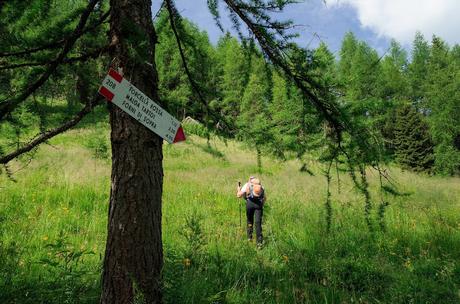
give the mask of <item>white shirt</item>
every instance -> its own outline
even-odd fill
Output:
[[[241,187],[240,191],[244,193],[246,193],[248,189],[247,190],[248,186],[248,183],[246,183]]]

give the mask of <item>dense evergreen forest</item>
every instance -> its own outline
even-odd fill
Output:
[[[440,37],[435,37],[429,42],[419,33],[415,35],[410,55],[394,39],[385,54],[380,55],[365,42],[358,40],[352,32],[345,34],[338,56],[334,55],[324,42],[306,54],[305,64],[310,65],[311,77],[332,87],[339,102],[349,109],[353,119],[361,121],[372,129],[373,135],[383,140],[385,157],[389,161],[394,161],[404,168],[415,171],[449,175],[458,174],[460,169],[460,46],[449,47]],[[221,129],[261,151],[283,159],[292,155],[301,158],[305,152],[313,149],[323,135],[324,129],[314,118],[308,105],[303,104],[301,95],[293,84],[283,78],[263,57],[249,41],[242,43],[228,34],[222,37],[215,46],[210,43],[205,33],[188,21],[186,29],[193,43],[187,54],[193,74],[197,76],[196,81],[205,96],[206,105],[202,103],[191,87],[182,68],[179,52],[174,53],[168,52],[174,39],[164,19],[161,15],[158,21],[160,40],[156,61],[160,72],[160,86],[162,94],[168,101],[177,117],[191,117],[202,122],[205,126],[215,124],[214,117],[224,118],[229,124]]]
[[[350,32],[344,36],[339,53],[334,55],[323,42],[315,49],[297,54],[308,68],[311,79],[332,89],[333,93],[329,97],[336,100],[345,108],[352,119],[370,128],[372,135],[382,143],[381,150],[386,161],[395,162],[405,169],[433,174],[455,175],[460,173],[460,45],[449,46],[439,37],[433,36],[429,42],[420,32],[415,35],[410,54],[394,39],[384,54],[380,54]],[[159,41],[155,58],[159,75],[159,91],[169,111],[181,120],[187,119],[187,131],[209,138],[211,133],[244,141],[260,155],[269,154],[281,159],[296,157],[301,159],[307,151],[315,153],[322,144],[322,138],[327,135],[327,129],[293,83],[285,78],[263,55],[251,39],[238,40],[228,33],[222,36],[216,45],[211,44],[206,33],[190,22],[183,20],[180,29],[185,42],[181,50],[175,47],[176,41],[165,12],[160,12],[155,19]],[[53,105],[57,99],[66,100],[68,115],[75,112],[80,102],[90,99],[106,70],[101,58],[107,51],[101,40],[104,27],[99,27],[78,43],[74,57],[67,58],[66,66],[60,67],[49,83],[32,96],[33,102],[10,115],[7,119],[14,135],[2,144],[1,151],[5,153],[30,139],[26,127],[38,124],[43,131],[54,123],[49,112],[63,104]],[[9,50],[16,45],[30,46],[30,50],[17,53],[5,51],[1,54],[1,94],[4,99],[9,92],[18,90],[36,77],[57,44],[51,44],[44,50],[34,50],[32,45],[43,44],[39,39],[47,35],[59,36],[65,33],[67,20],[75,19],[80,11],[75,11],[70,3],[56,11],[47,11],[38,6],[5,28],[19,34],[5,37],[3,47],[9,42]],[[45,14],[54,15],[53,23],[44,27],[39,18],[29,19],[34,13],[38,16]],[[104,22],[105,17],[100,12],[97,22]],[[180,51],[186,60],[187,65],[185,70]]]

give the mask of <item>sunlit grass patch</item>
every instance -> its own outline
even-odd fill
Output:
[[[457,303],[460,280],[460,179],[417,175],[391,167],[392,176],[400,190],[411,195],[397,196],[379,192],[377,176],[369,172],[372,206],[371,219],[374,230],[370,231],[365,221],[363,197],[354,189],[352,181],[344,174],[331,180],[332,224],[330,232],[326,233],[324,204],[326,193],[326,181],[321,164],[309,160],[308,167],[313,175],[300,171],[302,163],[298,161],[279,162],[264,156],[262,172],[257,174],[256,154],[239,144],[212,139],[210,145],[219,155],[203,149],[207,144],[206,140],[191,136],[185,143],[164,146],[163,240],[165,253],[164,286],[166,303],[337,303],[363,302],[402,303]],[[108,144],[108,127],[74,130],[51,141],[52,146],[43,145],[28,166],[20,171],[27,159],[13,163],[10,167],[15,173],[15,182],[2,175],[0,179],[0,300],[13,303],[62,302],[95,303],[98,297],[100,271],[105,244],[107,213],[110,185],[110,159],[94,153],[99,147]],[[264,212],[264,246],[262,250],[246,240],[244,204],[235,195],[237,181],[245,182],[250,175],[257,175],[265,186],[268,199]],[[379,229],[378,208],[382,196],[389,204],[385,210],[385,233]],[[98,137],[96,144],[87,139]],[[243,221],[240,227],[240,207]]]

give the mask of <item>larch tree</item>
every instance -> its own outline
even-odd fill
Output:
[[[252,61],[251,72],[248,84],[244,92],[240,106],[240,114],[237,121],[238,131],[238,137],[242,139],[248,146],[256,150],[257,167],[260,173],[262,169],[262,149],[271,142],[270,138],[269,119],[270,89],[270,84],[267,67],[263,59],[254,54]]]
[[[159,76],[159,85],[160,95],[168,107],[168,110],[178,118],[183,119],[190,116],[201,121],[205,120],[206,108],[200,100],[192,86],[191,86],[183,65],[179,50],[177,48],[177,42],[171,27],[168,13],[164,10],[159,13],[159,16],[155,23],[158,35],[158,45],[156,51],[156,60]],[[215,91],[217,86],[216,82],[213,78],[213,67],[217,64],[214,52],[206,32],[200,31],[197,26],[184,19],[181,22],[181,33],[185,45],[184,54],[187,59],[188,67],[207,104],[215,96],[210,93]]]
[[[163,262],[162,249],[161,218],[162,184],[163,186],[162,147],[163,140],[133,119],[120,108],[110,105],[110,115],[112,154],[112,169],[107,242],[103,270],[101,303],[133,303],[135,297],[146,303],[161,303],[161,286],[160,275]],[[112,45],[110,52],[111,66],[129,79],[132,84],[154,100],[158,100],[158,76],[154,61],[157,38],[151,15],[151,0],[110,0],[111,16],[109,40]]]
[[[344,37],[342,41],[340,52],[339,51],[340,57],[339,66],[338,71],[339,69],[339,75],[340,79],[344,86],[344,87],[348,87],[348,85],[352,80],[352,68],[355,54],[357,50],[358,46],[358,40],[352,32],[347,32]]]
[[[270,128],[272,135],[270,147],[271,153],[284,160],[290,153],[302,163],[301,171],[308,171],[307,166],[303,158],[306,152],[316,149],[322,138],[321,133],[321,123],[316,112],[302,96],[301,92],[292,82],[287,79],[275,69],[272,74],[272,99],[269,107],[270,113]],[[328,87],[332,91],[337,88],[335,58],[324,43],[321,43],[318,48],[311,52],[296,52],[298,56],[304,57],[304,62],[309,62],[310,77],[325,87]],[[334,99],[333,93],[328,98]]]
[[[435,142],[435,168],[437,172],[447,175],[460,174],[460,151],[456,146],[455,142],[459,136],[460,132],[460,63],[458,55],[451,51],[446,43],[438,37],[434,36],[433,38],[427,67],[428,73],[425,84],[426,103],[428,107],[429,113],[427,114],[431,132]]]
[[[3,36],[2,50],[0,55],[2,68],[10,70],[22,68],[26,75],[21,82],[10,83],[8,90],[14,94],[1,91],[0,118],[2,124],[21,109],[23,104],[29,102],[33,95],[52,83],[53,79],[61,73],[64,65],[84,61],[89,58],[100,56],[102,50],[86,48],[83,54],[78,54],[77,44],[84,42],[82,37],[98,28],[110,17],[109,43],[101,48],[109,52],[110,59],[105,64],[117,70],[133,84],[153,99],[158,101],[157,74],[154,61],[156,38],[151,12],[151,1],[112,0],[108,6],[105,1],[92,0],[76,2],[68,15],[63,17],[48,16],[45,12],[59,11],[59,6],[53,1],[35,1],[21,11],[22,1],[10,1],[3,6],[1,14],[7,17],[2,22],[12,19],[12,25],[5,29],[14,30],[11,26],[22,26],[14,21],[26,22],[35,9],[43,15],[37,27],[43,29],[38,36],[29,37],[10,32]],[[163,171],[162,166],[162,139],[135,121],[119,108],[109,104],[112,151],[112,168],[107,241],[103,266],[101,303],[133,303],[135,298],[144,303],[161,303],[161,270],[163,261],[161,231],[161,204]],[[7,153],[2,153],[0,163],[5,164],[20,155],[35,149],[38,145],[74,126],[102,100],[96,92],[92,92],[93,97],[86,100],[83,109],[57,127],[43,130],[28,142]],[[98,10],[103,10],[101,15],[97,14]]]
[[[70,2],[77,5],[70,13],[54,23],[50,23],[49,8],[57,10],[61,4],[54,1],[33,1],[29,3],[17,0],[0,3],[0,28],[1,34],[0,67],[8,72],[0,77],[12,80],[16,70],[23,67],[21,81],[2,84],[0,95],[0,124],[4,122],[32,100],[35,93],[40,92],[64,71],[61,67],[94,58],[100,58],[102,54],[109,54],[103,60],[105,68],[112,67],[148,96],[166,108],[169,107],[159,97],[158,74],[154,59],[158,37],[152,19],[151,0],[109,0],[84,0]],[[112,167],[107,241],[103,266],[101,303],[161,303],[161,271],[163,263],[161,228],[161,214],[163,175],[162,139],[140,124],[119,108],[109,103],[112,156]],[[297,0],[278,0],[274,1],[208,0],[208,6],[219,25],[219,2],[224,3],[239,34],[243,36],[241,29],[243,25],[264,55],[298,90],[303,100],[314,108],[319,118],[330,126],[336,158],[341,155],[347,158],[350,172],[361,171],[363,166],[378,164],[378,155],[365,130],[354,124],[335,100],[329,98],[328,88],[317,82],[309,75],[305,57],[293,57],[291,50],[296,47],[291,41],[292,23],[274,20],[272,16]],[[11,151],[1,152],[0,163],[5,165],[22,154],[32,151],[40,144],[78,124],[103,99],[94,91],[84,102],[83,108],[57,126],[41,130],[39,134]],[[178,50],[184,70],[199,101],[208,111],[208,100],[195,79],[186,59],[182,20],[172,0],[165,0],[164,4],[176,43],[173,50]],[[263,113],[270,96],[265,91],[264,84],[259,84],[258,75],[252,74],[245,98],[246,105]],[[41,22],[42,30],[36,36],[26,40],[17,39],[20,35],[11,31],[10,25],[23,15],[22,22]],[[108,42],[95,48],[78,47],[85,35],[103,27],[108,20],[110,27],[108,33]],[[222,125],[218,116],[213,121],[216,127]],[[35,18],[38,13],[42,18]]]
[[[404,100],[408,98],[409,92],[409,86],[406,72],[408,64],[407,55],[405,51],[396,40],[392,40],[390,44],[390,49],[388,53],[381,62],[381,72],[379,88],[381,98],[385,100]]]
[[[358,41],[352,33],[349,33],[344,36],[340,52],[339,71],[339,79],[342,89],[343,96],[341,99],[350,109],[355,119],[366,123],[372,125],[373,119],[381,106],[380,98],[378,100],[380,72],[381,67],[379,57],[376,51],[371,48],[363,41]]]
[[[375,103],[374,112],[375,117],[373,123],[374,127],[381,135],[384,140],[384,144],[386,148],[388,156],[392,156],[394,149],[394,125],[396,109],[399,104],[406,102],[409,98],[409,94],[410,88],[407,75],[407,54],[395,40],[391,40],[390,49],[381,62],[381,74],[378,80],[378,89],[379,101]]]
[[[235,122],[240,112],[240,105],[249,76],[249,63],[242,47],[239,43],[237,39],[233,37],[228,33],[218,41],[217,50],[218,61],[220,72],[220,80],[218,86],[219,92],[221,95],[221,102],[215,107],[220,111],[221,115],[226,116],[232,125],[229,127],[233,130],[236,130]]]
[[[289,96],[289,85],[285,79],[275,71],[272,77],[272,99],[269,105],[268,109],[270,113],[271,120],[270,121],[270,130],[273,140],[270,144],[270,149],[275,156],[282,159],[286,159],[285,152],[294,150],[294,146],[296,143],[296,133],[300,126],[296,122],[296,121],[300,114],[295,107],[295,100]]]
[[[424,102],[425,94],[425,82],[428,75],[428,62],[430,55],[430,48],[428,43],[420,32],[417,32],[412,45],[411,60],[410,64],[408,66],[408,78],[410,86],[410,99],[414,105],[421,109],[425,106]]]

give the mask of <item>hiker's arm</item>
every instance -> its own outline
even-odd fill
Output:
[[[242,189],[238,187],[237,190],[237,197],[240,198],[243,196],[244,192],[240,190]]]
[[[237,197],[239,198],[243,197],[244,193],[245,195],[246,189],[246,184],[242,187],[241,188],[238,184],[237,189]]]

